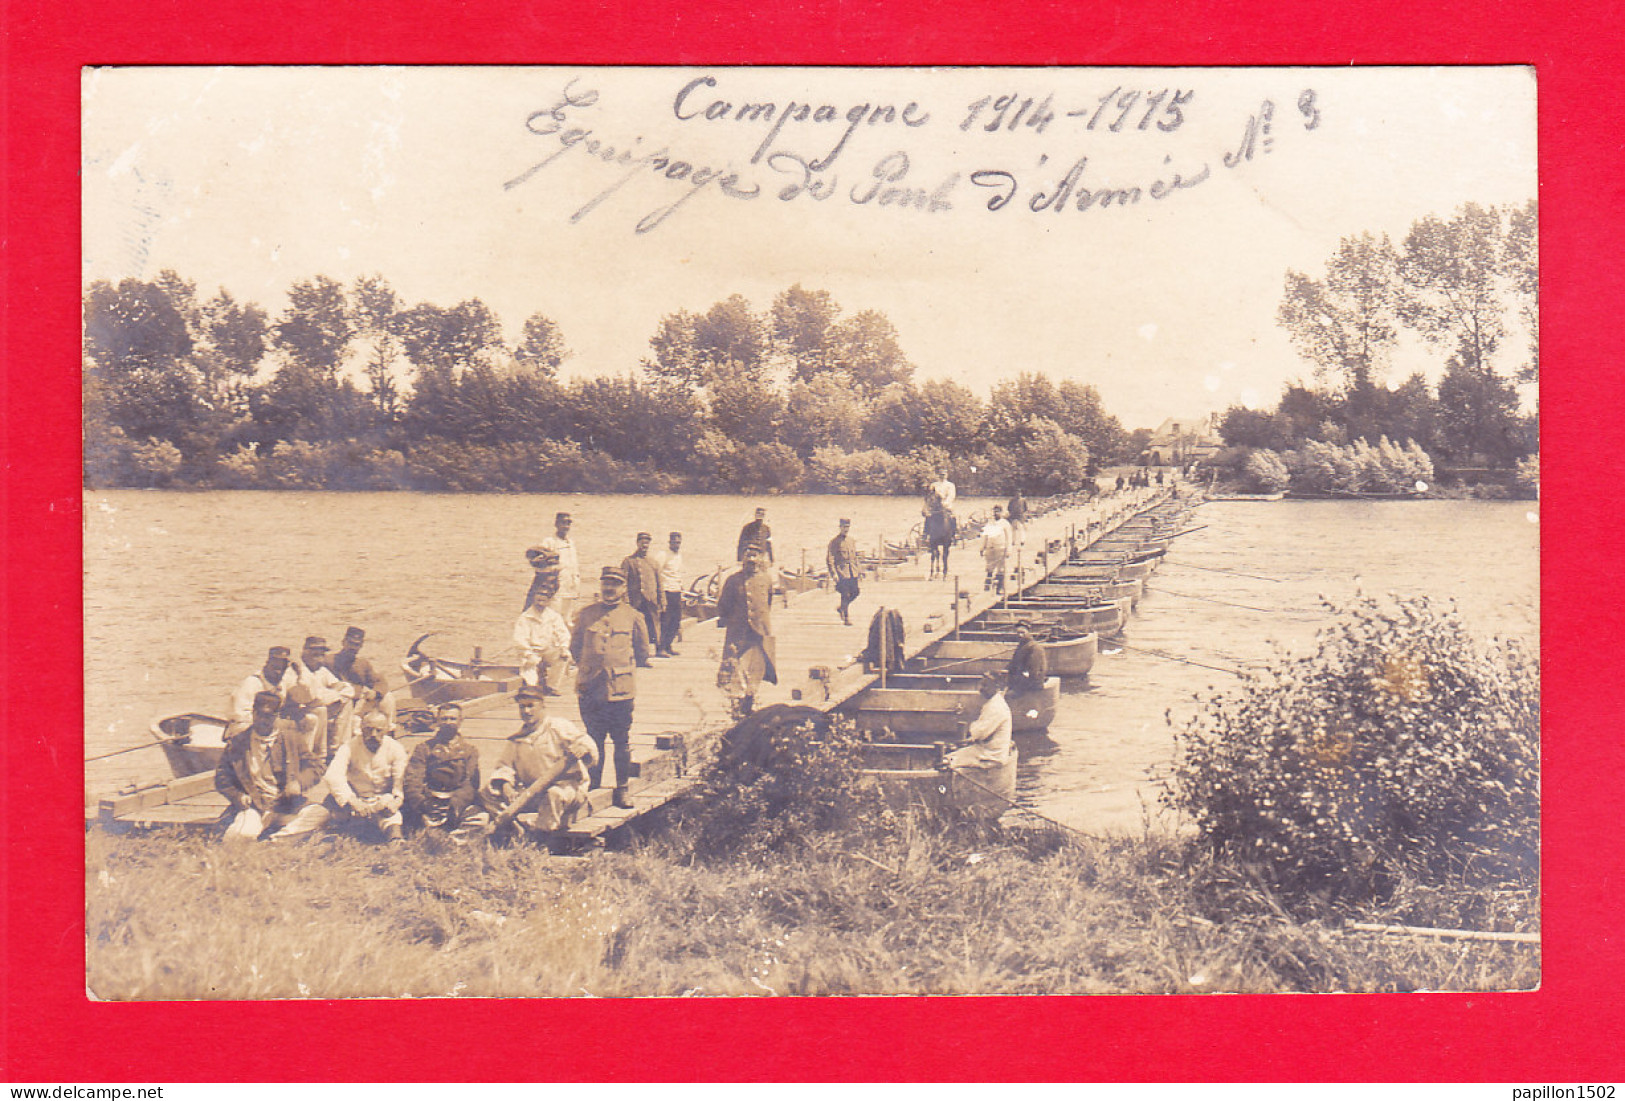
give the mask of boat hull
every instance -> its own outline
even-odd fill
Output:
[[[1005,638],[980,640],[946,639],[932,647],[923,657],[923,661],[938,667],[922,670],[928,672],[962,672],[966,673],[1001,672],[1008,668],[1010,658],[1019,640],[1012,630]],[[1088,633],[1075,638],[1043,642],[1049,674],[1062,677],[1080,677],[1088,675],[1098,654],[1098,634]],[[974,666],[958,664],[965,662],[983,663]]]
[[[978,678],[936,675],[902,674],[889,678],[887,687],[870,686],[841,709],[852,716],[859,730],[871,734],[886,732],[902,740],[923,739],[959,742],[965,725],[974,719],[982,706],[981,694],[971,686]],[[1038,733],[1048,728],[1055,716],[1059,701],[1059,678],[1051,676],[1040,691],[1008,695],[1015,733]]]

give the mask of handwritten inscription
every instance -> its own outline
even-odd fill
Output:
[[[1041,152],[1025,167],[974,162],[947,169],[917,163],[917,152],[946,154],[929,135],[936,114],[919,100],[891,101],[854,97],[855,102],[753,98],[706,74],[689,79],[672,92],[669,115],[684,130],[698,128],[695,145],[715,149],[717,131],[741,133],[750,152],[742,163],[688,155],[678,148],[681,138],[646,148],[644,138],[609,132],[600,91],[571,80],[552,104],[526,116],[526,134],[545,142],[539,159],[503,185],[508,191],[560,173],[559,164],[593,165],[610,172],[569,218],[580,223],[640,179],[667,192],[633,224],[636,234],[653,232],[703,192],[734,202],[827,203],[831,198],[861,207],[927,216],[951,212],[968,195],[971,210],[1073,213],[1168,201],[1213,179],[1213,165],[1198,152],[1164,155],[1161,169],[1132,180],[1100,168],[1100,151]],[[945,115],[960,134],[1023,134],[1074,145],[1086,135],[1135,134],[1165,138],[1186,124],[1197,90],[1172,87],[1145,89],[1118,86],[1086,102],[1063,102],[1052,91],[992,90]],[[1273,151],[1276,139],[1275,102],[1267,99],[1240,125],[1240,137],[1232,147],[1207,151],[1224,169],[1235,170]],[[1303,89],[1295,99],[1306,132],[1322,125],[1322,108],[1314,89]],[[879,140],[885,152],[864,152]],[[956,160],[976,154],[954,149]]]

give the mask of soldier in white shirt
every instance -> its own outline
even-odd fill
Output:
[[[1008,522],[1003,518],[1001,506],[993,506],[993,520],[983,527],[981,548],[986,568],[984,590],[994,590],[1001,594],[1005,592],[1006,574],[1006,558],[1012,539],[1012,531]]]
[[[256,695],[267,691],[276,693],[281,701],[298,682],[298,675],[291,665],[291,651],[286,646],[271,646],[262,669],[245,678],[232,693],[230,715],[231,723],[226,733],[228,737],[252,724],[254,715],[253,706]]]
[[[662,607],[659,636],[656,642],[656,656],[676,657],[677,653],[672,646],[680,636],[683,601],[683,566],[681,554],[682,533],[670,532],[668,549],[659,555],[659,583],[664,595]]]
[[[329,793],[322,806],[328,827],[370,823],[390,842],[403,840],[404,777],[408,761],[406,750],[390,734],[390,721],[381,711],[368,711],[360,720],[360,733],[339,748],[323,778]]]
[[[951,768],[969,770],[1002,768],[1014,753],[1013,730],[1013,717],[1002,690],[1002,680],[996,672],[983,675],[978,687],[983,702],[977,718],[970,723],[966,731],[967,744],[948,756],[947,763]]]
[[[324,763],[330,760],[350,735],[356,686],[338,676],[327,664],[328,645],[322,636],[309,636],[305,641],[300,660],[293,667],[298,677],[298,684],[310,694],[311,706],[304,728],[309,739],[307,745],[312,755]]]
[[[558,557],[559,583],[557,595],[554,599],[554,605],[568,624],[572,622],[580,596],[580,569],[576,546],[569,536],[573,521],[570,513],[560,511],[555,516],[555,534],[541,540],[539,547],[554,553]]]
[[[529,606],[517,619],[513,636],[520,653],[521,678],[524,683],[542,688],[547,695],[560,695],[570,660],[570,629],[556,606],[558,581],[556,570],[538,571],[536,582],[532,587]]]

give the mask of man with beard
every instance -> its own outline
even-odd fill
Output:
[[[412,751],[404,776],[404,809],[406,818],[416,826],[449,833],[455,841],[464,841],[482,835],[489,818],[478,800],[479,760],[477,749],[460,735],[461,707],[449,702],[436,708],[436,732]]]
[[[328,826],[350,826],[368,823],[388,841],[397,842],[403,839],[404,782],[409,759],[405,750],[390,734],[391,723],[384,713],[374,710],[366,713],[360,720],[360,732],[338,749],[323,778],[329,792],[323,804]]]

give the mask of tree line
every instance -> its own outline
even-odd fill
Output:
[[[154,279],[93,282],[84,293],[85,482],[90,487],[138,486],[519,491],[916,492],[944,468],[968,491],[1047,493],[1074,489],[1099,462],[1128,459],[1138,442],[1104,408],[1094,387],[1026,372],[996,384],[986,399],[952,380],[918,381],[890,320],[877,309],[846,313],[827,291],[789,287],[761,311],[736,294],[699,313],[679,310],[660,318],[643,363],[617,376],[561,379],[560,368],[571,355],[561,328],[540,311],[525,319],[518,343],[508,344],[496,313],[476,297],[451,306],[405,303],[383,276],[364,276],[347,285],[322,275],[292,284],[278,317],[221,289],[208,299],[178,274],[167,270]]]
[[[1289,384],[1272,411],[1232,407],[1221,420],[1221,432],[1228,445],[1297,455],[1300,470],[1323,469],[1331,448],[1358,467],[1368,452],[1381,454],[1382,446],[1420,448],[1431,459],[1451,467],[1530,467],[1538,450],[1536,415],[1521,413],[1517,385],[1538,382],[1538,211],[1534,200],[1520,206],[1494,207],[1466,204],[1448,219],[1430,215],[1415,221],[1398,247],[1387,237],[1364,233],[1343,238],[1320,279],[1289,269],[1277,319],[1314,373],[1314,381]],[[1384,378],[1393,350],[1407,330],[1447,357],[1436,389],[1420,371],[1391,387]],[[1498,369],[1510,335],[1521,330],[1527,339],[1510,370]],[[1389,463],[1397,477],[1404,464]]]

